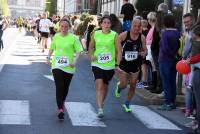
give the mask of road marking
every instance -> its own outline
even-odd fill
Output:
[[[6,62],[9,57],[11,53],[12,52],[13,52],[16,47],[15,45],[19,39],[20,35],[24,35],[25,33],[18,34],[17,32],[17,35],[15,36],[17,36],[14,40],[11,45],[6,48],[6,51],[3,52],[5,55],[1,61],[0,64],[0,72],[1,72],[3,68],[6,63]]]
[[[29,101],[23,100],[24,101],[14,100],[0,100],[0,124],[7,124],[24,125],[28,125],[32,124],[30,122],[29,105]]]
[[[159,129],[176,130],[183,130],[181,129],[172,123],[155,112],[154,112],[148,108],[144,106],[132,105],[130,107],[132,110],[133,115],[146,125],[148,128],[153,129]]]
[[[53,75],[44,75],[45,78],[46,76],[46,78],[51,80],[54,81]]]
[[[18,38],[16,38],[11,45],[7,52],[5,52],[5,55],[0,63],[0,72],[1,72],[3,68],[6,63],[7,60],[11,53],[14,49],[14,44],[16,43],[17,39]]]
[[[90,103],[76,102],[65,102],[65,106],[66,108],[73,125],[74,126],[91,126],[102,127],[106,127],[106,126],[103,122],[99,120],[96,113],[94,109]]]

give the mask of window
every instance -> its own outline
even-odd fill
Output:
[[[17,5],[17,0],[8,0],[8,5]]]

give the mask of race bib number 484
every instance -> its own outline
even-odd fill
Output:
[[[56,58],[56,67],[64,67],[69,66],[69,59],[65,56],[59,56],[57,57]]]
[[[111,54],[109,53],[105,53],[103,54],[99,54],[98,57],[98,63],[106,63],[110,61],[111,61]]]
[[[130,61],[134,60],[138,58],[138,52],[136,51],[126,51],[125,53],[125,57],[126,61]]]

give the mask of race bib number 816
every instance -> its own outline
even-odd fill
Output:
[[[125,53],[125,57],[126,61],[130,61],[134,60],[138,58],[138,52],[136,51],[126,51]]]

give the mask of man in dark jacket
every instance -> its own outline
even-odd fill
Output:
[[[123,0],[123,4],[124,3],[121,9],[121,16],[119,17],[123,17],[123,31],[128,31],[130,29],[132,20],[133,20],[133,17],[136,12],[135,8],[134,7],[130,2],[129,4],[129,0]]]

